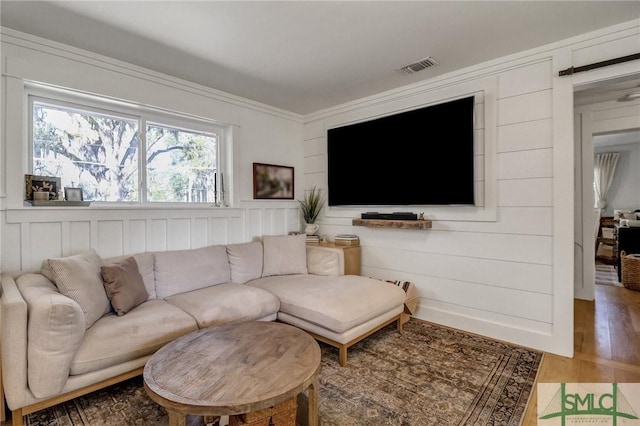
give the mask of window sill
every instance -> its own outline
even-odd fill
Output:
[[[37,200],[33,200],[35,201],[30,201],[31,206],[36,207],[87,207],[91,205],[91,201],[75,201],[55,200],[43,201]]]
[[[28,210],[45,209],[49,210],[55,208],[69,209],[72,208],[88,210],[88,209],[95,210],[209,210],[213,209],[217,210],[234,209],[230,206],[217,206],[212,203],[200,203],[196,204],[182,203],[119,203],[94,201],[72,202],[56,200],[50,201],[24,201],[22,206],[8,206],[6,210]]]

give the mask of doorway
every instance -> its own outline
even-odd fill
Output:
[[[591,300],[595,299],[596,257],[598,248],[597,239],[601,217],[614,221],[614,210],[631,210],[640,209],[640,192],[637,186],[640,176],[640,74],[628,76],[574,87],[575,188],[575,222],[574,245],[575,272],[574,297],[580,299]],[[604,208],[596,210],[594,191],[594,155],[608,152],[619,152],[618,162]],[[615,243],[607,249],[615,251]]]

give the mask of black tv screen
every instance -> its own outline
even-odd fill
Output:
[[[328,150],[328,205],[333,206],[464,205],[474,205],[474,96],[464,98],[328,130],[327,138]]]

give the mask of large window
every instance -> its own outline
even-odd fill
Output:
[[[217,152],[217,134],[205,134],[163,126],[159,124],[151,124],[146,126],[146,152],[148,201],[194,202],[214,202],[215,179]]]
[[[33,174],[60,177],[63,187],[81,187],[85,201],[130,202],[215,203],[216,175],[220,169],[219,156],[222,128],[209,123],[171,114],[161,114],[156,111],[136,109],[133,115],[130,108],[107,104],[102,108],[92,103],[84,104],[30,96]]]

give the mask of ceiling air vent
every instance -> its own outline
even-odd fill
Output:
[[[438,64],[438,62],[432,57],[427,57],[415,62],[396,69],[405,74],[412,74]]]

